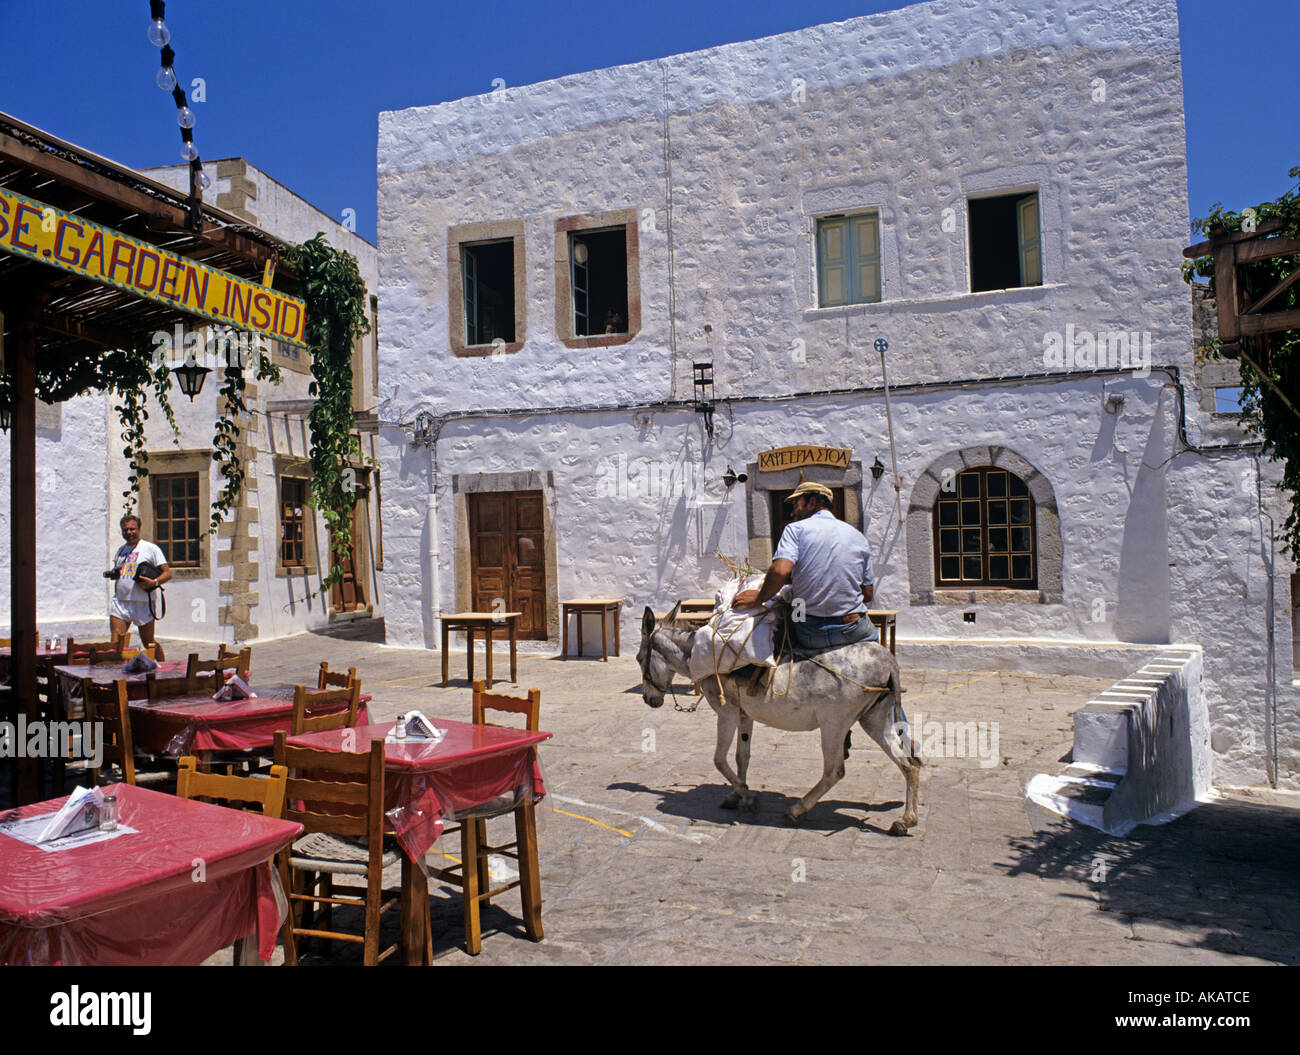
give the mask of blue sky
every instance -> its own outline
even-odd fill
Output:
[[[195,76],[206,80],[207,101],[196,104],[196,144],[205,159],[241,155],[336,218],[354,208],[358,233],[375,240],[375,149],[378,111],[433,103],[490,91],[495,77],[514,85],[739,41],[905,6],[897,0],[723,0],[677,0],[623,6],[580,0],[563,3],[369,4],[341,0],[173,0],[166,6],[178,74],[186,87]],[[0,110],[135,168],[180,163],[173,101],[153,84],[159,53],[147,40],[148,0],[0,0],[0,22],[9,46],[0,73]],[[1294,107],[1297,77],[1294,44],[1300,37],[1300,5],[1291,0],[1179,0],[1191,214],[1204,215],[1215,200],[1237,208],[1272,198],[1291,185],[1286,170],[1300,162],[1300,120]]]

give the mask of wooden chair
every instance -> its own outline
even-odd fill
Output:
[[[153,671],[145,675],[146,697],[151,702],[157,702],[168,698],[199,695],[205,693],[210,694],[216,691],[213,687],[211,677],[179,678],[171,678],[159,679]]]
[[[515,802],[514,795],[508,795],[484,808],[489,813],[495,808],[501,812],[513,811],[515,819],[516,840],[496,847],[487,842],[486,817],[468,818],[460,825],[462,850],[461,865],[449,868],[428,867],[429,873],[461,887],[463,895],[467,952],[476,956],[481,950],[480,903],[490,903],[491,898],[516,887],[520,888],[525,930],[531,940],[540,941],[543,937],[535,810],[533,801]],[[526,730],[537,731],[539,727],[540,689],[531,689],[526,699],[487,693],[484,682],[477,679],[473,684],[473,723],[485,725],[496,725],[487,720],[487,711],[501,711],[524,715]],[[514,859],[519,867],[519,878],[496,887],[491,886],[489,857],[494,854]],[[426,952],[431,961],[432,951],[430,947]]]
[[[227,652],[225,644],[220,646],[218,656],[211,660],[200,660],[198,653],[189,653],[187,667],[187,679],[194,680],[199,679],[213,686],[213,692],[218,691],[225,683],[225,671],[234,669],[247,682],[251,664],[251,647],[246,647],[238,652]]]
[[[117,763],[123,774],[123,782],[132,785],[137,784],[131,732],[126,679],[118,679],[107,685],[97,685],[88,677],[81,682],[87,720],[101,723],[99,736],[103,745],[103,761]],[[99,785],[102,767],[90,766],[92,786]]]
[[[151,643],[139,649],[124,648],[122,652],[122,657],[124,661],[128,661],[134,658],[142,652],[147,655],[150,659],[156,659],[156,643]]]
[[[349,688],[356,679],[356,671],[355,667],[350,667],[346,673],[329,671],[327,662],[321,662],[318,680],[318,689],[322,690],[335,687]]]
[[[283,816],[288,769],[282,766],[272,766],[268,778],[254,777],[240,777],[202,772],[198,768],[198,760],[193,756],[185,756],[178,760],[176,795],[181,798],[215,800],[223,804],[234,802],[260,805],[263,816],[279,819]]]
[[[101,663],[124,662],[124,653],[128,640],[128,634],[122,634],[106,642],[76,642],[71,636],[67,640],[67,665],[86,664],[94,665]]]
[[[296,937],[300,936],[361,942],[365,966],[375,965],[399,949],[400,944],[379,950],[381,915],[400,902],[400,897],[383,902],[383,869],[400,861],[398,851],[384,849],[384,741],[373,740],[368,751],[357,754],[299,748],[287,745],[284,731],[275,733],[275,762],[289,770],[284,818],[304,825],[307,833],[280,857],[281,878],[291,904],[283,929],[286,965],[297,965]],[[331,909],[336,905],[361,907],[365,921],[363,935],[332,930]],[[363,876],[367,886],[363,897],[335,896],[331,879],[336,874]],[[320,928],[313,926],[309,915],[300,919],[294,908],[311,908],[319,904],[327,906]],[[314,893],[320,876],[320,893]]]
[[[295,697],[292,721],[292,736],[344,727],[355,729],[359,712],[360,681],[354,680],[350,687],[310,691],[303,685],[295,685]]]

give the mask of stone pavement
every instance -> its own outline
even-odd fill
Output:
[[[1235,794],[1161,827],[1140,826],[1123,839],[1029,814],[1021,792],[1035,772],[1054,772],[1071,747],[1071,713],[1113,679],[903,669],[907,708],[927,763],[921,782],[919,826],[905,839],[885,834],[902,809],[903,777],[861,731],[856,731],[846,775],[795,830],[781,814],[819,775],[818,737],[755,727],[749,784],[760,794],[757,813],[737,815],[718,806],[728,789],[713,767],[714,719],[706,703],[692,714],[643,704],[635,660],[626,652],[620,659],[560,661],[553,653],[521,653],[518,687],[498,679],[497,691],[542,690],[542,727],[556,734],[542,754],[551,793],[539,815],[545,942],[533,945],[524,935],[513,890],[485,912],[483,954],[464,954],[458,891],[434,887],[435,962],[501,964],[1245,964],[1300,963],[1300,812],[1277,793]],[[453,652],[452,686],[442,690],[438,654],[304,634],[254,646],[254,682],[314,680],[317,662],[357,667],[377,720],[417,707],[434,716],[470,720],[463,644]],[[957,739],[933,723],[986,723],[983,738]],[[328,962],[355,963],[355,950],[336,944]],[[495,669],[508,676],[508,658],[498,653]],[[166,641],[173,658],[186,648]]]

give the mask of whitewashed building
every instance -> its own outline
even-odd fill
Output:
[[[243,422],[244,491],[236,508],[214,534],[209,529],[209,509],[224,482],[211,456],[221,377],[216,356],[203,350],[211,331],[195,320],[200,363],[214,369],[193,403],[174,384],[170,396],[180,436],[174,435],[150,394],[146,432],[149,470],[137,503],[143,537],[161,544],[174,575],[166,588],[167,614],[156,632],[162,637],[228,642],[266,639],[383,615],[383,564],[374,408],[377,402],[377,257],[376,248],[240,157],[204,163],[212,183],[206,201],[291,244],[325,233],[328,242],[355,255],[367,286],[372,333],[357,343],[353,359],[353,402],[363,457],[356,463],[357,503],[354,515],[352,558],[343,582],[322,595],[321,580],[330,568],[324,519],[307,506],[310,477],[307,417],[312,404],[309,354],[277,341],[269,350],[283,375],[280,386],[255,382],[251,365],[246,371],[248,417]],[[38,614],[41,629],[104,637],[110,585],[101,574],[121,540],[118,523],[124,511],[129,468],[122,455],[121,426],[110,396],[94,394],[39,408],[37,450],[38,498]],[[185,193],[188,189],[188,164],[143,171],[140,176]],[[0,464],[0,525],[8,517],[8,460]],[[184,334],[172,335],[173,351],[178,366],[185,354]],[[0,624],[8,620],[8,591],[0,600]],[[8,576],[7,557],[0,556],[0,575]]]
[[[623,643],[634,641],[642,607],[708,594],[727,574],[715,551],[765,567],[779,531],[780,500],[803,473],[836,489],[839,515],[865,529],[875,556],[878,607],[899,610],[900,656],[905,663],[1127,674],[1166,643],[1202,646],[1217,781],[1300,783],[1287,561],[1276,544],[1275,471],[1196,387],[1203,371],[1194,356],[1191,299],[1179,273],[1188,210],[1178,28],[1175,0],[971,4],[939,0],[882,15],[380,115],[381,459],[384,473],[389,643],[434,647],[440,614],[503,605],[524,612],[527,634],[559,644],[559,602],[572,597],[623,596]]]

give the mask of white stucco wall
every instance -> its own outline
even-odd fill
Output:
[[[1284,559],[1271,555],[1253,485],[1254,461],[1240,451],[1205,457],[1182,452],[1175,390],[1167,373],[955,388],[952,381],[1044,373],[1047,334],[1120,330],[1150,335],[1151,363],[1177,366],[1191,384],[1191,302],[1178,270],[1188,225],[1177,15],[1173,1],[971,5],[942,0],[868,18],[379,116],[381,375],[400,386],[383,410],[389,642],[432,645],[435,613],[457,604],[453,475],[526,471],[551,472],[560,596],[624,595],[624,641],[632,641],[641,607],[701,594],[724,574],[712,551],[746,554],[746,487],[727,493],[719,478],[767,449],[799,442],[852,448],[854,460],[890,462],[883,400],[877,395],[720,406],[712,444],[689,408],[448,420],[437,449],[436,509],[430,514],[431,454],[409,444],[414,413],[658,403],[691,398],[691,362],[712,359],[719,398],[881,385],[875,337],[886,336],[903,509],[918,478],[942,454],[989,445],[1016,452],[1049,480],[1060,514],[1063,569],[1060,604],[978,604],[975,626],[962,622],[963,606],[914,604],[889,481],[863,480],[863,504],[879,578],[877,607],[901,608],[900,636],[912,640],[1200,642],[1220,780],[1239,784],[1266,780],[1270,713],[1294,714]],[[565,217],[626,208],[638,211],[642,329],[621,346],[569,350],[555,333],[555,222]],[[526,342],[517,354],[457,359],[449,347],[448,228],[499,219],[524,223]],[[968,197],[1037,189],[1043,228],[1043,286],[971,295],[966,241]],[[880,214],[883,303],[843,308],[816,307],[814,240],[817,215],[871,209]],[[703,493],[602,494],[601,472],[621,455],[630,464],[693,465],[704,475]],[[1270,566],[1275,573],[1274,650],[1284,661],[1270,674],[1263,639]],[[1282,729],[1280,781],[1297,782],[1297,729]],[[1211,423],[1189,392],[1186,431],[1196,444]],[[1122,394],[1118,415],[1104,404]]]

